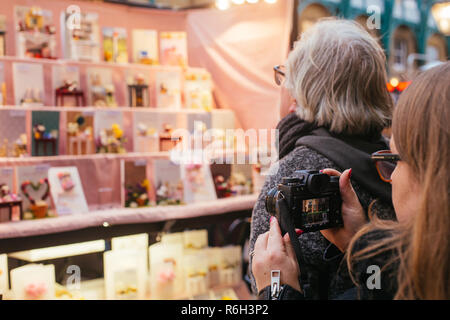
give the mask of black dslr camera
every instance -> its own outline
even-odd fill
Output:
[[[339,187],[339,177],[331,176],[316,171],[306,170],[301,170],[295,172],[293,177],[285,177],[279,185],[268,192],[265,201],[266,210],[272,215],[276,217],[280,224],[283,234],[287,232],[286,226],[292,225],[296,228],[303,230],[303,232],[309,232],[341,226],[343,225],[341,210],[341,206],[342,202]],[[284,202],[283,206],[277,208],[277,202],[284,198]]]

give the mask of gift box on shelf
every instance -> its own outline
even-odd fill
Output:
[[[179,66],[184,68],[188,66],[187,43],[187,32],[160,32],[160,56],[161,64],[164,65]]]
[[[0,157],[22,157],[28,155],[28,144],[27,129],[26,112],[25,110],[9,109],[0,110],[0,135],[3,139],[0,143]]]
[[[65,66],[55,65],[52,69],[52,73],[53,87],[55,91],[55,106],[86,106],[84,92],[79,88],[80,81],[79,68],[75,66]]]
[[[16,38],[16,55],[21,58],[29,57],[36,58],[56,59],[56,30],[53,21],[52,12],[49,10],[45,10],[35,6],[31,7],[19,6],[15,6]]]
[[[136,73],[132,78],[128,80],[128,85],[129,105],[132,107],[149,107],[149,94],[148,85],[146,82],[144,74],[140,73]]]
[[[124,63],[128,63],[127,38],[127,33],[125,28],[102,27],[103,43],[103,51],[104,61],[111,62]]]
[[[107,68],[87,68],[87,78],[89,82],[88,91],[88,101],[89,105],[93,106],[106,107],[116,107],[117,105],[115,94],[115,88],[113,82],[112,74],[112,70]]]
[[[72,155],[76,155],[89,154],[95,153],[95,146],[93,136],[93,129],[94,119],[93,112],[67,112],[66,118],[67,120],[67,138],[68,154]]]
[[[0,208],[6,208],[8,209],[9,217],[9,221],[13,221],[13,208],[18,207],[21,220],[23,218],[23,214],[22,201],[21,197],[19,196],[15,193],[11,191],[10,186],[6,183],[0,183]],[[3,169],[1,174],[2,180],[5,175],[4,172],[8,169]],[[13,172],[12,168],[8,171]]]
[[[15,300],[53,300],[55,297],[55,269],[54,265],[33,264],[30,264],[17,268],[11,270],[11,288]]]
[[[143,207],[155,204],[152,196],[155,192],[151,189],[151,185],[149,179],[149,165],[148,161],[144,159],[129,161],[123,160],[124,180],[124,201],[125,207],[130,207],[134,208],[139,207]]]
[[[58,155],[59,131],[59,117],[60,113],[55,111],[32,111],[32,156],[47,156],[51,155],[54,156]]]
[[[80,61],[87,61],[98,62],[100,59],[100,45],[99,34],[100,32],[98,24],[98,13],[82,12],[61,12],[61,29],[64,33],[63,40],[63,45],[64,57],[68,59]],[[73,17],[75,13],[77,17]]]
[[[133,62],[138,63],[152,65],[156,65],[159,63],[158,54],[158,34],[156,30],[146,29],[135,29],[132,31],[133,51]]]
[[[39,106],[43,106],[44,102],[44,76],[43,65],[38,63],[25,63],[13,62],[13,77],[14,89],[15,105],[19,106],[30,106],[34,107]]]

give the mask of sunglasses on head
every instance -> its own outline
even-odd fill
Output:
[[[396,167],[397,162],[401,160],[399,154],[394,154],[389,150],[383,150],[375,152],[371,156],[371,158],[374,162],[380,177],[384,182],[392,182],[391,176]]]

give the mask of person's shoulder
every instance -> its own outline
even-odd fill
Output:
[[[306,146],[298,146],[294,149],[290,153],[280,160],[280,165],[286,165],[290,166],[294,165],[300,169],[310,169],[332,167],[336,167],[336,165],[329,159],[321,154],[310,148]]]

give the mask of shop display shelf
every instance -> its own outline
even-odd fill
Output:
[[[114,208],[94,211],[84,214],[72,215],[36,220],[14,221],[0,224],[0,253],[9,253],[19,251],[97,240],[132,234],[182,230],[188,228],[197,228],[239,218],[249,218],[258,195],[252,195],[240,196],[184,205],[172,206],[161,206],[141,208]]]

